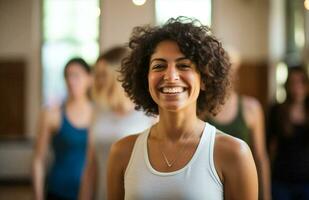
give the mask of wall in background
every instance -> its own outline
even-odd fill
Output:
[[[269,4],[269,0],[235,0],[231,1],[221,0],[214,0],[213,3],[213,25],[212,27],[215,34],[225,45],[229,45],[233,46],[239,50],[240,54],[244,60],[266,60],[268,57],[268,32]]]
[[[100,42],[101,50],[103,51],[113,46],[119,44],[127,43],[131,33],[133,27],[140,25],[151,24],[155,23],[155,0],[149,0],[142,6],[135,6],[131,0],[125,0],[127,1],[119,0],[101,0],[101,38]]]
[[[39,11],[40,0],[25,0],[21,1],[15,0],[0,0],[0,25],[1,29],[0,38],[0,59],[8,60],[15,59],[22,60],[26,63],[25,92],[26,93],[25,100],[25,136],[33,136],[35,131],[35,124],[39,110],[40,102],[40,35],[40,9]]]

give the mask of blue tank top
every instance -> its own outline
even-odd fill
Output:
[[[79,190],[81,177],[82,175],[86,157],[87,136],[88,128],[77,128],[72,125],[69,121],[67,117],[64,109],[62,109],[62,120],[60,128],[58,132],[53,136],[52,141],[52,147],[54,155],[54,161],[52,165],[49,173],[47,177],[47,192],[67,199],[77,199]]]

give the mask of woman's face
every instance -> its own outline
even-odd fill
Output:
[[[176,111],[180,110],[189,106],[195,106],[196,110],[196,102],[200,91],[201,83],[201,78],[199,73],[196,68],[196,65],[183,54],[180,50],[176,42],[167,40],[169,41],[162,41],[156,46],[155,50],[150,59],[150,63],[148,77],[149,90],[150,94],[159,107],[159,109],[167,110],[172,111]]]
[[[302,100],[306,97],[307,93],[307,88],[305,75],[301,72],[299,72],[295,71],[297,72],[292,72],[290,75],[288,84],[287,85],[287,89],[293,99],[297,101],[298,100]]]
[[[69,95],[76,97],[87,96],[87,92],[89,88],[91,83],[91,78],[87,71],[79,64],[77,63],[73,63],[69,65],[66,70],[66,76],[65,78],[68,90]]]
[[[98,91],[102,91],[102,89],[107,87],[107,86],[111,80],[111,74],[108,65],[105,61],[101,60],[96,65],[94,71],[94,85],[96,90]]]

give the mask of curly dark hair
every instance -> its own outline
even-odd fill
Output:
[[[138,110],[143,109],[149,115],[158,115],[158,106],[153,100],[148,90],[148,74],[150,58],[156,47],[161,41],[168,40],[176,41],[182,53],[189,59],[195,63],[201,76],[201,79],[206,89],[205,91],[201,90],[197,100],[197,114],[206,111],[212,114],[216,114],[220,105],[224,103],[226,97],[228,85],[230,87],[230,78],[229,74],[230,68],[230,63],[226,52],[223,48],[221,43],[213,36],[209,27],[203,25],[197,20],[184,17],[170,18],[163,26],[158,26],[152,27],[148,26],[134,27],[128,46],[133,51],[123,60],[120,72],[122,75],[121,81],[123,87],[130,98],[136,104],[135,108]]]

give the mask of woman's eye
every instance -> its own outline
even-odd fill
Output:
[[[186,64],[178,64],[178,67],[182,69],[186,69],[190,68],[190,65]]]
[[[152,68],[154,70],[158,70],[163,69],[164,65],[160,64],[155,64],[157,65],[153,65]]]

